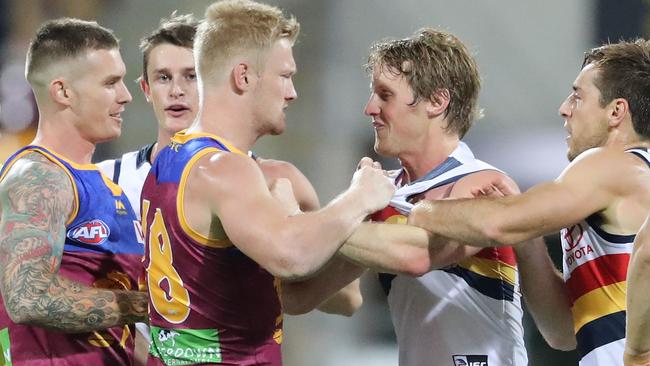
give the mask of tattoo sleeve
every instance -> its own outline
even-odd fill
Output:
[[[147,309],[147,294],[134,291],[116,291],[89,287],[58,275],[63,252],[67,219],[73,209],[74,193],[70,179],[62,169],[40,154],[32,152],[16,162],[0,185],[0,290],[8,313],[13,320],[18,323],[50,328],[66,332],[85,332],[145,320]]]

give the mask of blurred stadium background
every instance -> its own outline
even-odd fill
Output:
[[[536,183],[556,177],[566,165],[563,123],[557,112],[558,106],[568,93],[580,67],[583,51],[607,41],[648,36],[648,2],[643,0],[610,1],[594,0],[527,2],[512,0],[484,1],[460,0],[363,0],[349,1],[267,0],[297,16],[302,25],[302,32],[294,52],[299,71],[294,80],[299,96],[287,113],[288,129],[284,136],[262,139],[255,149],[259,155],[292,161],[310,178],[325,203],[346,187],[359,157],[372,153],[373,134],[369,121],[361,112],[369,94],[369,81],[363,67],[369,47],[373,41],[389,38],[402,38],[425,26],[443,28],[456,34],[476,55],[483,79],[480,101],[484,114],[465,138],[480,158],[505,170],[525,189]],[[138,49],[139,39],[173,11],[193,13],[200,18],[209,0],[180,1],[162,0],[0,0],[0,162],[32,138],[38,118],[29,87],[24,80],[24,57],[29,40],[43,20],[63,16],[96,19],[99,23],[113,29],[121,40],[122,53],[128,68],[127,80],[135,81],[141,71],[141,55]],[[285,364],[289,366],[361,365],[397,366],[397,350],[385,299],[373,274],[367,274],[362,281],[365,303],[361,310],[350,319],[317,313],[287,319],[284,344]],[[96,161],[115,156],[153,141],[156,127],[154,116],[134,81],[128,82],[134,100],[127,108],[122,137],[117,141],[100,145],[95,156]],[[526,340],[531,366],[577,364],[575,353],[553,351],[546,346],[528,317],[526,323]],[[557,263],[561,255],[556,237],[550,236],[547,241]],[[463,331],[442,328],[441,332]]]

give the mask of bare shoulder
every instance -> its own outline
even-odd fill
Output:
[[[513,192],[519,192],[519,188],[513,179],[501,171],[495,170],[482,170],[465,176],[456,182],[450,194],[450,197],[473,197],[472,191],[492,186],[503,187],[507,187],[508,191]]]
[[[262,172],[254,160],[247,156],[226,152],[215,152],[206,154],[197,160],[190,170],[186,183],[186,188],[194,197],[207,199],[206,203],[215,204],[225,197],[232,198],[239,198],[266,188]]]
[[[261,172],[258,166],[251,158],[240,154],[218,151],[220,152],[209,153],[198,159],[191,169],[190,176],[187,183],[189,185],[202,185],[207,184],[212,187],[230,186],[235,181],[243,182],[255,178],[261,177]]]
[[[582,153],[577,157],[567,166],[567,170],[572,169],[581,169],[602,170],[614,173],[631,169],[635,170],[641,167],[647,167],[647,164],[637,156],[633,154],[617,148],[603,147],[599,147],[590,149]]]
[[[30,153],[16,161],[0,184],[0,194],[2,205],[3,218],[19,226],[44,228],[48,228],[64,224],[72,213],[75,202],[75,198],[72,183],[69,176],[62,168],[39,153]],[[10,224],[4,221],[4,225]]]
[[[625,193],[635,189],[634,187],[645,184],[650,177],[650,170],[645,162],[637,156],[619,149],[606,147],[590,149],[584,152],[571,162],[558,178],[558,181],[580,182],[594,184],[610,189],[614,192]]]

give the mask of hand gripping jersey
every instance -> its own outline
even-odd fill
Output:
[[[570,298],[577,342],[577,348],[581,366],[623,366],[623,356],[625,340],[626,308],[626,281],[628,264],[634,241],[636,235],[619,235],[609,233],[602,229],[599,215],[592,215],[583,221],[561,231],[561,238],[563,250],[563,274]],[[627,151],[641,157],[650,167],[650,155],[646,149],[634,148]]]
[[[183,194],[189,172],[196,161],[207,154],[219,152],[246,155],[215,135],[206,134],[185,134],[181,132],[174,136],[171,144],[159,153],[145,182],[142,194],[142,208],[143,228],[146,240],[145,261],[150,299],[150,320],[152,340],[148,365],[218,364],[223,365],[281,365],[282,313],[279,297],[279,281],[240,251],[228,240],[213,240],[200,235],[187,225],[183,209]]]
[[[487,248],[455,265],[439,270],[434,270],[418,278],[400,275],[380,274],[380,280],[386,292],[399,347],[399,362],[400,366],[445,365],[518,366],[527,365],[527,356],[523,338],[522,313],[516,263],[512,249],[508,247]],[[483,170],[497,169],[475,158],[469,148],[462,141],[458,148],[441,164],[425,176],[409,185],[399,187],[388,207],[373,216],[373,220],[404,224],[413,205],[408,201],[411,197],[444,185],[452,184],[468,174]]]
[[[128,200],[119,187],[102,175],[96,166],[76,164],[40,146],[27,146],[10,157],[0,174],[2,180],[16,160],[29,153],[40,153],[59,166],[68,174],[75,193],[74,211],[66,224],[66,236],[59,275],[86,285],[94,287],[127,290],[136,290],[143,252],[143,244],[137,241],[137,220]],[[122,326],[88,333],[68,334],[30,326],[16,324],[11,321],[2,302],[0,306],[0,342],[6,360],[10,359],[13,366],[26,365],[128,365],[132,363],[133,343],[133,326]]]

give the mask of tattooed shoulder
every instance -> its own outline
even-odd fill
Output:
[[[27,155],[16,161],[0,184],[0,206],[3,210],[9,210],[8,214],[25,214],[31,216],[31,223],[37,225],[47,225],[50,220],[55,219],[59,220],[63,214],[66,220],[71,213],[74,205],[74,196],[73,187],[69,177],[63,169],[41,154],[34,152]]]
[[[72,211],[74,203],[74,195],[72,183],[63,169],[39,153],[31,153],[16,161],[0,184],[0,205],[1,209],[0,226],[0,265],[6,266],[13,262],[22,262],[41,257],[53,255],[60,258],[65,232],[65,224]]]

